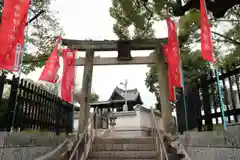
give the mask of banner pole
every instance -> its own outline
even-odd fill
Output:
[[[73,86],[74,84],[73,90],[74,88],[73,93],[73,115],[72,119],[74,120],[72,120],[73,126],[72,124],[73,128],[72,126],[72,133],[74,129],[74,123],[75,117],[74,119],[75,115],[74,116],[75,108],[75,103],[74,105],[75,101],[75,89],[76,75],[76,57],[77,51],[74,52],[75,56],[75,62],[73,68],[74,66],[74,79]]]
[[[184,107],[185,121],[186,131],[188,131],[188,122],[187,107],[187,103],[185,93],[185,89],[184,76],[182,67],[181,54],[179,50],[180,50],[179,45],[178,35],[176,35],[177,38],[178,52],[180,59],[180,65],[181,75],[182,87],[183,101]],[[176,26],[178,26],[177,24]]]
[[[185,120],[186,129],[188,132],[188,120],[187,109],[187,105],[185,93],[185,88],[184,83],[185,85],[184,80],[183,73],[181,65],[181,61],[180,63],[181,70],[182,80],[182,86],[183,84],[182,88],[183,100],[184,106]]]
[[[215,68],[214,71],[215,69],[215,74],[217,81],[218,92],[219,98],[220,106],[222,117],[224,128],[225,131],[227,128],[227,126],[225,118],[224,107],[222,97],[222,93],[220,83],[218,71],[218,67],[217,66],[213,67]]]
[[[214,70],[217,81],[218,92],[219,98],[220,106],[222,117],[224,128],[225,131],[227,127],[224,113],[224,109],[223,105],[222,94],[220,83],[218,71],[218,67],[212,63],[210,63],[211,69],[213,68],[213,70]],[[206,0],[203,0],[205,9],[207,13],[208,10],[206,6]],[[201,0],[200,2],[200,10],[201,8]],[[212,52],[213,56],[215,56],[214,51],[213,54]],[[211,38],[211,44],[212,42],[212,36]],[[211,37],[211,32],[210,35]]]
[[[22,53],[20,61],[20,66],[18,72],[18,87],[20,83],[20,81],[23,62],[23,58],[27,48],[27,42],[26,38],[28,37],[29,23],[26,27],[24,37],[24,43],[22,48],[20,49],[22,49]],[[11,132],[13,132],[14,128],[14,123],[16,114],[17,102],[18,98],[18,94],[16,94],[16,100],[15,102],[13,115],[11,128],[10,131]],[[27,21],[29,20],[31,16],[30,17],[31,13],[30,9],[31,5],[31,0],[29,2],[28,16]]]

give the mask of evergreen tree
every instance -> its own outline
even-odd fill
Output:
[[[155,35],[153,25],[154,23],[165,19],[166,12],[168,12],[169,16],[178,23],[178,35],[182,65],[185,80],[190,80],[193,76],[197,76],[201,74],[209,68],[208,63],[202,60],[199,49],[194,49],[200,43],[200,14],[199,10],[193,9],[189,11],[184,15],[180,17],[174,17],[172,13],[171,7],[178,7],[177,3],[176,3],[171,0],[130,0],[112,0],[112,6],[109,11],[111,16],[116,20],[116,22],[113,27],[114,33],[121,39],[135,39],[156,38]],[[227,12],[224,18],[216,19],[210,14],[209,15],[212,28],[212,35],[214,47],[214,51],[217,59],[218,65],[222,65],[224,66],[233,63],[239,64],[240,52],[240,6],[235,6]],[[156,69],[155,65],[149,65],[149,71],[146,75],[145,83],[150,92],[154,92],[159,103],[159,95],[159,87],[157,81]],[[220,28],[227,24],[230,26],[227,32],[219,32]],[[134,33],[130,36],[130,27],[134,27]]]
[[[29,24],[28,28],[29,27],[31,31],[28,33],[28,37],[26,37],[27,42],[28,46],[27,53],[24,54],[23,65],[23,69],[22,71],[27,74],[28,73],[35,70],[35,68],[40,67],[44,65],[56,42],[56,38],[60,31],[59,23],[54,15],[55,13],[51,12],[49,7],[50,7],[51,0],[31,0],[30,15],[30,19],[31,19],[39,13],[41,12],[40,16],[39,16]],[[1,18],[3,3],[0,2],[0,20]]]

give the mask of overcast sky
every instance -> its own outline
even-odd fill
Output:
[[[88,39],[99,40],[116,40],[117,38],[113,32],[112,27],[114,23],[114,19],[111,18],[109,14],[109,9],[111,6],[111,0],[53,0],[52,3],[51,8],[53,12],[59,12],[56,15],[65,34],[64,38],[84,40]],[[129,83],[128,88],[131,89],[136,88],[139,90],[145,106],[148,107],[152,106],[155,102],[155,98],[153,94],[148,91],[146,87],[144,82],[146,73],[148,69],[146,65],[131,65],[127,66],[100,66],[94,67],[93,76],[92,90],[100,96],[100,100],[108,100],[114,88],[121,82],[127,79]],[[154,24],[155,33],[157,38],[167,37],[167,26],[165,21]],[[83,71],[83,67],[76,67],[76,86],[81,86]],[[35,72],[30,73],[27,77],[36,81],[38,80],[42,70],[42,68],[38,68]],[[222,24],[217,26],[216,30],[221,33],[229,29],[229,23],[220,23]],[[101,54],[96,52],[95,56],[107,56],[112,57],[117,56],[117,52],[101,52]],[[132,54],[134,56],[143,56],[149,55],[152,51],[133,51]],[[79,52],[77,56],[84,56],[84,53]],[[61,68],[60,74],[63,68]],[[61,62],[62,65],[62,59]]]
[[[117,39],[116,35],[112,32],[112,27],[114,23],[114,19],[111,18],[109,14],[109,8],[111,5],[111,0],[56,0],[52,5],[51,9],[55,12],[58,12],[57,17],[63,30],[65,34],[65,38],[84,40],[86,39],[101,40],[107,39],[112,40]],[[153,94],[149,92],[145,85],[145,76],[148,69],[146,65],[131,65],[127,66],[98,66],[94,67],[93,76],[92,90],[100,95],[100,100],[108,100],[114,88],[127,78],[128,82],[128,89],[138,88],[144,103],[144,106],[148,107],[152,106],[155,102],[155,98]],[[167,28],[165,22],[160,22],[155,24],[156,34],[157,37],[167,37]],[[81,86],[83,70],[83,67],[76,67],[76,85]],[[38,80],[42,70],[42,68],[38,68],[35,72],[30,73],[27,77],[32,79],[36,81]],[[134,56],[140,55],[139,56],[149,55],[151,51],[135,51],[131,53]],[[117,56],[117,52],[101,52],[94,55],[109,56]],[[84,56],[84,53],[79,52],[77,56]]]

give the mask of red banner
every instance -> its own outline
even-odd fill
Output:
[[[61,95],[62,99],[66,101],[72,103],[74,99],[74,88],[75,70],[75,56],[76,52],[68,49],[63,49],[62,55],[63,59],[63,73],[61,85]]]
[[[178,40],[176,30],[176,25],[168,16],[166,20],[167,20],[168,32],[168,45],[169,59],[168,64],[171,71],[172,76],[173,80],[172,79],[173,84],[177,87],[182,88],[181,73],[181,68],[180,57],[178,47]]]
[[[216,60],[214,59],[213,52],[213,47],[211,35],[210,25],[208,21],[208,17],[205,5],[205,0],[200,0],[200,20],[201,38],[201,53],[204,60],[211,62],[215,62]]]
[[[58,41],[53,51],[50,55],[47,61],[46,62],[45,66],[39,79],[40,80],[49,82],[54,83],[57,81],[58,77],[57,73],[59,69],[60,66],[59,61],[58,48],[60,41],[60,35],[58,38]]]
[[[171,69],[172,68],[168,67],[168,80],[169,96],[169,101],[173,102],[176,101],[175,90],[173,82],[173,75],[171,71]],[[164,53],[167,63],[169,63],[169,59],[170,61],[169,56],[170,56],[168,50],[168,45],[166,44],[164,45],[162,45]]]
[[[0,45],[1,43],[0,50],[0,68],[3,69],[13,71],[17,71],[20,69],[20,65],[23,51],[24,43],[24,32],[26,25],[28,15],[28,11],[30,4],[30,0],[4,0],[4,4],[2,16],[2,20],[0,28]]]

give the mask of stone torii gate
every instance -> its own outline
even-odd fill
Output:
[[[90,40],[86,41],[84,40],[80,40],[62,39],[62,45],[66,46],[70,49],[86,52],[85,58],[80,58],[76,60],[76,66],[84,66],[83,80],[82,85],[81,110],[79,120],[79,133],[83,132],[85,127],[87,124],[89,116],[89,99],[91,92],[92,79],[93,65],[126,65],[149,64],[157,64],[158,74],[158,81],[160,88],[160,92],[161,108],[164,126],[164,130],[169,133],[171,124],[172,116],[172,111],[171,106],[168,100],[169,95],[168,86],[168,82],[167,65],[164,61],[164,58],[160,54],[161,43],[166,43],[168,39],[163,39],[139,40],[118,40],[116,41],[112,40],[94,41]],[[131,50],[155,50],[150,56],[144,57],[131,57]],[[94,57],[94,51],[118,51],[118,57]]]

